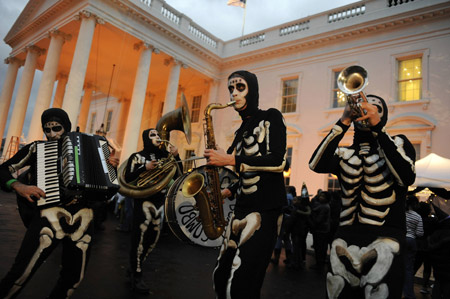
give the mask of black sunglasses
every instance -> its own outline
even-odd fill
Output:
[[[47,127],[43,129],[46,134],[47,132],[47,134],[51,132],[51,131],[56,132],[60,132],[63,128],[62,126],[58,125],[59,126],[54,126],[50,128],[48,127]]]

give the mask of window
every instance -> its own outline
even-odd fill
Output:
[[[89,130],[90,133],[93,133],[94,131],[94,127],[96,122],[96,118],[97,114],[95,112],[91,114],[91,120]]]
[[[398,60],[398,101],[409,101],[420,100],[422,97],[422,58],[414,58],[412,59]]]
[[[335,191],[339,191],[341,189],[337,178],[335,175],[329,173],[328,176],[327,181],[328,179],[328,187],[327,191],[331,192]]]
[[[109,132],[111,127],[111,123],[113,112],[112,110],[109,110],[107,113],[106,125],[106,129],[105,132]]]
[[[189,160],[191,161],[185,161],[183,166],[184,172],[185,172],[193,168],[193,160]],[[188,149],[186,150],[185,151],[185,159],[188,159],[195,156],[195,154],[194,150]]]
[[[194,96],[193,99],[191,111],[191,121],[192,123],[196,123],[199,121],[199,117],[200,111],[202,95],[198,96]]]
[[[334,77],[332,93],[333,95],[333,102],[332,107],[335,108],[340,107],[344,107],[346,104],[346,98],[345,93],[342,92],[338,87],[337,83],[337,79],[341,71],[341,70],[335,71],[337,70],[333,71],[333,79]]]
[[[415,158],[417,162],[420,158],[420,143],[416,144],[413,144],[413,146],[415,150]]]
[[[296,112],[296,104],[298,89],[298,80],[296,77],[295,79],[283,80],[282,100],[282,104],[281,111],[283,113]]]
[[[283,173],[285,184],[287,186],[289,185],[290,181],[291,168],[292,164],[291,163],[292,159],[292,155],[293,149],[292,147],[288,147],[287,150],[287,157],[286,157],[288,165],[289,165],[289,169],[285,169],[285,170]]]

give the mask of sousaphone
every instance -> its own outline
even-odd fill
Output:
[[[125,171],[128,159],[121,164],[118,170],[118,176],[120,188],[118,192],[127,197],[140,198],[145,198],[153,195],[165,188],[171,181],[177,170],[177,162],[171,153],[167,158],[161,160],[158,166],[154,169],[143,172],[137,179],[131,182],[125,182]],[[178,130],[184,133],[189,145],[191,141],[191,128],[190,115],[187,103],[184,94],[181,94],[181,98],[182,106],[175,110],[167,113],[161,117],[156,126],[156,128],[160,135],[162,141],[161,146],[165,146],[170,144],[170,132],[173,130]]]

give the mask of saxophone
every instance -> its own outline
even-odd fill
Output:
[[[223,199],[221,193],[221,184],[219,178],[218,168],[214,166],[206,166],[205,170],[206,174],[207,182],[205,187],[205,177],[199,173],[193,172],[187,176],[182,188],[182,194],[186,197],[194,197],[196,201],[196,206],[199,211],[199,215],[205,234],[208,238],[213,240],[219,238],[223,233],[227,224],[224,216],[223,205]],[[224,105],[215,103],[209,104],[205,109],[205,121],[204,125],[205,145],[206,149],[212,149],[217,150],[216,145],[211,114],[212,109],[222,109],[233,105],[236,101],[232,101]]]

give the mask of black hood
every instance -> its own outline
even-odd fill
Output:
[[[248,88],[248,93],[246,96],[246,107],[243,111],[238,111],[242,119],[255,115],[258,110],[259,102],[259,90],[258,81],[256,75],[250,72],[242,70],[240,70],[232,73],[228,78],[228,80],[233,77],[239,76],[243,78],[247,82]]]
[[[42,113],[41,118],[41,123],[43,128],[46,123],[47,123],[51,121],[55,121],[59,123],[64,127],[65,133],[67,133],[71,131],[71,123],[68,114],[63,110],[59,108],[49,108]]]

